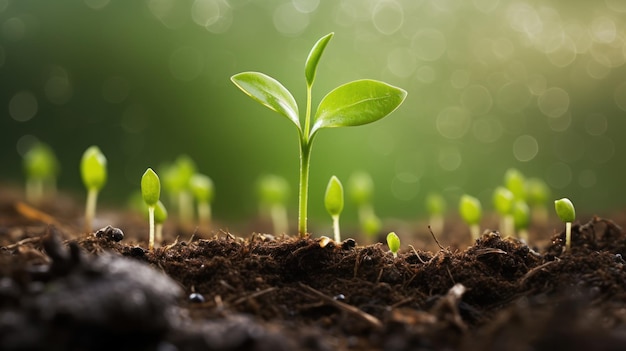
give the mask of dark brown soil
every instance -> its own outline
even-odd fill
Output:
[[[555,233],[547,247],[535,251],[514,239],[505,239],[495,232],[488,233],[467,249],[443,249],[433,252],[405,249],[395,259],[382,244],[361,246],[350,240],[322,247],[319,239],[279,238],[258,234],[242,239],[223,232],[211,238],[201,238],[187,230],[150,253],[141,239],[147,229],[127,219],[111,224],[124,230],[125,238],[118,242],[111,233],[83,234],[75,223],[80,214],[71,201],[31,207],[4,193],[0,203],[0,350],[444,350],[623,350],[626,344],[626,271],[625,267],[626,234],[612,221],[595,217],[587,223],[573,225],[572,251],[563,251],[564,233]],[[533,233],[533,237],[549,237],[551,233]]]

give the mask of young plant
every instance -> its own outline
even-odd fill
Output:
[[[397,258],[397,252],[399,251],[400,245],[400,240],[398,236],[397,236],[395,232],[390,232],[387,236],[386,238],[387,244],[389,248],[391,253],[393,254],[394,258]]]
[[[196,166],[194,161],[187,155],[179,155],[174,163],[164,168],[162,173],[164,186],[171,198],[171,204],[177,205],[180,223],[189,224],[193,221],[193,199],[191,194],[190,186],[191,178],[196,172]]]
[[[149,244],[149,250],[152,250],[154,246],[155,236],[155,208],[159,202],[160,194],[160,181],[158,175],[150,168],[148,168],[143,175],[141,181],[141,190],[143,199],[148,207],[150,229]]]
[[[47,192],[54,193],[56,189],[56,178],[59,172],[59,163],[52,149],[46,144],[38,142],[29,149],[25,154],[23,158],[23,165],[26,176],[26,180],[25,193],[27,201],[34,203],[38,203],[42,201]]]
[[[341,183],[337,177],[333,175],[330,179],[326,189],[324,203],[326,209],[332,218],[333,222],[333,226],[334,238],[335,242],[340,242],[341,240],[339,222],[339,218],[344,206],[344,200],[343,187]]]
[[[526,181],[524,175],[518,170],[514,168],[509,168],[505,173],[504,179],[504,183],[506,187],[513,195],[515,199],[526,200]]]
[[[273,226],[273,230],[275,235],[287,233],[288,229],[288,222],[286,205],[289,195],[289,185],[286,179],[280,176],[274,175],[265,175],[258,180],[257,189],[260,200],[260,213],[269,213]]]
[[[155,235],[155,241],[160,244],[163,240],[163,225],[167,218],[168,214],[166,209],[162,202],[159,200],[154,208]]]
[[[466,194],[461,197],[459,205],[459,211],[461,216],[465,222],[469,225],[472,238],[472,240],[477,240],[480,236],[480,229],[479,224],[482,217],[482,207],[480,201],[476,198]]]
[[[501,234],[513,236],[514,234],[514,228],[513,207],[515,199],[514,194],[508,189],[504,187],[500,186],[494,190],[493,197],[493,201],[494,207],[500,216],[500,226],[499,226]]]
[[[101,150],[96,146],[90,146],[83,154],[80,165],[81,178],[87,190],[86,208],[85,215],[85,230],[88,232],[93,229],[93,220],[95,216],[98,194],[106,182],[107,178],[107,160]]]
[[[444,214],[446,210],[446,204],[445,200],[443,196],[437,193],[431,193],[427,195],[425,202],[427,210],[429,215],[429,224],[434,233],[440,233],[443,231],[444,223]]]
[[[566,251],[570,250],[571,246],[571,231],[572,223],[575,219],[575,210],[573,205],[571,201],[567,198],[563,198],[554,201],[556,212],[561,221],[565,222],[566,226]]]
[[[513,207],[513,213],[512,211],[514,221],[515,229],[517,233],[518,238],[525,243],[528,243],[528,228],[530,221],[530,211],[528,206],[525,201],[521,200],[515,200]]]
[[[213,181],[206,175],[196,173],[191,178],[189,183],[191,191],[197,202],[198,210],[198,216],[200,223],[207,226],[210,224],[212,217],[212,211],[211,204],[213,200],[215,191]]]
[[[327,45],[335,33],[330,33],[317,41],[311,50],[306,60],[304,70],[306,81],[306,108],[302,127],[298,106],[292,94],[278,81],[262,73],[256,72],[242,72],[231,77],[231,81],[246,94],[259,103],[289,119],[296,127],[299,136],[300,152],[299,207],[299,221],[298,228],[300,236],[305,236],[307,232],[307,215],[309,166],[313,140],[319,129],[362,125],[376,121],[390,114],[403,102],[407,94],[404,90],[376,80],[357,80],[340,86],[329,93],[322,99],[317,107],[313,121],[311,117],[312,103],[312,89],[319,61]]]
[[[352,174],[348,180],[347,191],[352,201],[357,207],[359,224],[360,224],[362,232],[369,236],[373,236],[377,234],[380,229],[380,221],[375,214],[372,203],[374,184],[372,178],[368,173],[361,171]]]
[[[363,232],[367,237],[375,239],[380,232],[382,227],[382,222],[376,214],[373,213],[360,221],[362,228]]]
[[[549,187],[544,181],[538,178],[531,178],[526,181],[527,195],[527,200],[532,210],[532,214],[533,220],[541,224],[546,224],[548,220],[548,210],[546,205],[551,196]]]

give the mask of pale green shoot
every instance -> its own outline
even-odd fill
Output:
[[[391,253],[393,254],[394,258],[397,258],[397,254],[400,248],[401,243],[399,238],[395,232],[390,232],[387,236],[386,238],[387,244],[389,248]]]
[[[493,201],[494,207],[498,213],[500,217],[500,230],[501,234],[505,235],[514,236],[514,228],[513,207],[515,199],[514,194],[508,189],[504,187],[500,186],[494,190],[493,197]]]
[[[23,165],[26,176],[26,180],[25,193],[27,201],[34,203],[38,203],[42,201],[46,193],[54,193],[56,190],[56,178],[59,172],[59,163],[52,149],[46,144],[39,142],[34,145],[24,154],[23,161]]]
[[[425,199],[426,207],[427,211],[429,215],[429,224],[434,233],[442,233],[444,225],[444,216],[446,209],[446,202],[443,196],[437,193],[429,193]]]
[[[550,190],[547,184],[542,180],[538,178],[529,178],[526,183],[528,203],[532,210],[532,214],[533,220],[541,224],[546,224],[549,217],[547,206],[548,201],[551,197]]]
[[[205,175],[196,173],[190,178],[190,189],[198,204],[198,217],[201,224],[206,226],[210,225],[212,218],[212,211],[211,204],[214,198],[215,189],[212,179]]]
[[[159,200],[154,208],[155,235],[155,241],[158,243],[162,243],[163,239],[163,223],[167,220],[168,214],[166,209],[162,202]]]
[[[80,165],[81,178],[87,190],[87,194],[85,218],[85,230],[89,233],[93,228],[93,221],[95,216],[98,194],[106,182],[107,178],[107,160],[101,150],[96,146],[90,146],[83,154]]]
[[[514,223],[518,238],[525,243],[528,243],[528,228],[530,221],[530,211],[528,206],[525,201],[521,200],[515,200],[513,207],[513,213]]]
[[[191,178],[196,172],[196,166],[194,161],[187,155],[182,154],[172,164],[165,167],[161,170],[163,177],[163,184],[164,188],[168,193],[170,197],[170,203],[177,206],[180,223],[189,224],[193,221],[193,198],[190,192],[190,186]]]
[[[526,181],[524,175],[518,170],[514,168],[509,168],[505,173],[504,179],[504,183],[507,189],[511,191],[516,199],[525,200],[527,195],[526,192]]]
[[[357,206],[358,218],[362,231],[367,234],[372,231],[366,229],[367,223],[372,221],[372,219],[377,220],[377,218],[374,212],[372,201],[374,188],[374,183],[370,175],[363,171],[359,171],[352,174],[348,180],[347,187],[347,191],[354,204]]]
[[[333,221],[333,226],[334,238],[335,242],[340,242],[341,240],[339,222],[339,218],[344,206],[344,200],[343,187],[341,183],[337,177],[333,175],[330,179],[326,189],[324,201],[325,207],[327,211],[330,215]]]
[[[406,91],[379,81],[371,80],[358,80],[343,85],[333,90],[322,99],[316,110],[314,119],[311,118],[312,102],[312,89],[319,61],[328,43],[335,34],[331,33],[318,40],[311,50],[305,63],[306,93],[306,107],[303,126],[298,106],[294,97],[283,85],[273,78],[258,72],[245,72],[237,74],[231,77],[231,81],[246,94],[261,104],[285,117],[293,123],[298,131],[300,148],[299,207],[299,221],[298,228],[300,236],[304,237],[307,233],[307,217],[309,166],[313,140],[316,134],[320,129],[337,127],[356,126],[374,122],[390,114],[403,102],[406,96]]]
[[[152,250],[154,246],[155,236],[155,209],[160,197],[160,181],[158,175],[150,168],[148,168],[141,178],[141,186],[142,196],[144,201],[148,207],[149,215],[150,232],[149,241],[149,250]]]
[[[375,238],[381,230],[382,226],[382,223],[378,216],[373,213],[364,219],[363,219],[361,223],[363,231],[365,235],[371,238]]]
[[[459,205],[459,211],[461,216],[465,222],[469,225],[472,238],[472,240],[477,240],[480,236],[480,229],[479,225],[482,217],[482,207],[480,201],[476,198],[466,194],[461,197]]]
[[[570,250],[571,246],[571,231],[572,223],[575,219],[575,209],[571,201],[567,198],[563,198],[554,201],[556,212],[558,216],[566,225],[566,251]]]
[[[265,175],[258,180],[257,189],[260,201],[260,210],[261,214],[268,213],[273,225],[273,230],[275,235],[288,233],[288,222],[286,204],[290,193],[289,185],[286,179],[277,175]]]

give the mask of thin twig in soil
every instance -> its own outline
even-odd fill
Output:
[[[520,281],[520,286],[523,286],[527,280],[541,270],[545,268],[556,261],[549,261],[545,263],[533,268],[534,269],[529,270]]]
[[[17,247],[21,246],[25,244],[32,243],[39,241],[43,238],[39,237],[31,237],[19,241],[13,244],[12,244],[2,247],[4,249],[13,249]]]
[[[411,245],[408,245],[412,250],[418,259],[422,264],[426,264],[426,262],[422,260],[415,248]]]
[[[274,287],[271,287],[248,295],[240,298],[234,301],[232,305],[234,306],[255,298],[266,294],[276,290],[278,288]]]
[[[327,303],[336,307],[345,312],[347,312],[358,317],[371,325],[376,328],[382,328],[383,324],[379,319],[374,316],[363,311],[353,306],[336,300],[309,286],[300,282],[299,284],[301,287],[306,289]]]
[[[439,242],[432,230],[430,225],[428,225],[428,228],[431,235],[436,243],[440,249],[440,250],[444,251],[445,250],[441,244]]]

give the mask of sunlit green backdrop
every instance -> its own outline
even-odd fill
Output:
[[[137,188],[143,171],[186,153],[196,161],[201,172],[211,175],[216,185],[215,216],[228,224],[256,213],[254,182],[260,174],[274,173],[286,176],[292,186],[291,218],[296,221],[298,152],[296,131],[291,123],[247,98],[229,80],[230,75],[247,70],[263,71],[281,81],[303,106],[305,91],[303,64],[314,40],[332,31],[336,33],[321,61],[314,91],[315,106],[327,91],[350,80],[362,78],[380,79],[408,90],[408,100],[390,117],[365,127],[325,130],[318,134],[311,162],[310,219],[330,226],[321,198],[331,174],[345,181],[354,170],[368,170],[376,180],[375,207],[381,218],[422,218],[426,193],[441,190],[454,203],[463,191],[478,196],[490,209],[490,194],[508,167],[516,167],[529,176],[541,177],[551,186],[555,198],[569,195],[580,211],[599,212],[625,206],[626,151],[626,2],[620,0],[574,1],[440,0],[61,0],[0,0],[0,157],[0,181],[21,182],[21,155],[35,139],[51,144],[63,164],[58,187],[82,194],[77,162],[88,145],[98,144],[109,159],[110,178],[100,199],[111,204],[123,203],[130,191]],[[346,205],[347,219],[354,219],[354,209]]]

